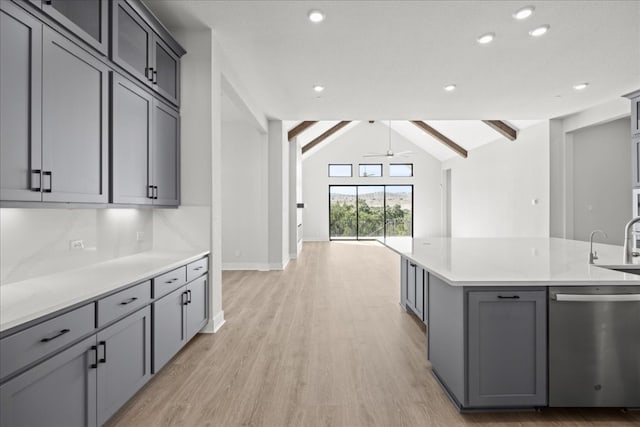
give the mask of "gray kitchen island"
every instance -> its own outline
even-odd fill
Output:
[[[442,238],[414,239],[401,237],[382,240],[383,244],[401,256],[401,306],[424,321],[427,329],[427,356],[431,363],[433,373],[461,412],[552,407],[640,407],[640,276],[619,270],[634,271],[639,265],[622,265],[622,246],[595,244],[598,255],[597,265],[589,264],[589,243],[553,238]]]

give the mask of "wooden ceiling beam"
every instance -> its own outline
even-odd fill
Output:
[[[303,154],[310,150],[344,127],[348,125],[352,121],[342,121],[337,124],[320,135],[307,144],[302,147],[302,152]]]
[[[288,132],[288,140],[290,141],[303,132],[309,128],[317,123],[317,121],[303,121],[297,125]]]
[[[493,129],[511,141],[515,141],[517,138],[517,130],[509,125],[505,122],[500,120],[481,120],[486,124]]]
[[[417,121],[410,121],[416,126],[439,141],[462,157],[467,158],[469,153],[462,147],[438,131],[423,121],[415,120]]]

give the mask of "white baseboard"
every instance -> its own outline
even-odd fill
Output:
[[[325,237],[306,237],[302,240],[305,242],[325,242],[329,241],[329,239]]]
[[[215,333],[219,331],[221,327],[225,324],[224,313],[223,309],[220,312],[216,314],[200,332],[203,333]]]
[[[290,260],[291,259],[286,259],[284,262],[280,263],[270,263],[269,265],[269,269],[272,270],[282,270],[286,269],[287,266]]]
[[[243,270],[248,270],[267,271],[271,269],[270,264],[266,263],[222,263],[222,270],[230,271]]]

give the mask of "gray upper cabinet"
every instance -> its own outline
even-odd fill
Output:
[[[62,202],[82,202],[87,203],[108,201],[108,76],[109,70],[106,65],[62,36],[45,27],[43,34],[43,69],[42,104],[43,164],[42,181],[43,201]]]
[[[151,181],[154,188],[153,203],[157,205],[170,206],[178,206],[180,201],[180,149],[179,145],[180,129],[179,113],[170,107],[158,101],[154,101],[152,118],[153,124],[153,143],[151,175]]]
[[[147,382],[151,374],[151,312],[148,306],[101,331],[97,335],[98,370],[97,375],[97,425],[102,425]]]
[[[41,73],[42,49],[42,24],[16,5],[8,1],[0,1],[0,94],[0,200],[21,201],[40,201],[42,196],[40,190],[41,152],[41,113],[40,106],[42,77]]]
[[[32,427],[47,426],[83,427],[96,425],[96,386],[97,372],[96,339],[95,335],[86,339],[9,381],[0,386],[0,426],[27,426]]]
[[[637,96],[631,99],[631,127],[632,135],[640,135],[640,94]]]
[[[113,24],[111,57],[113,61],[175,105],[179,104],[180,56],[164,41],[154,32],[152,28],[129,3],[123,0],[115,0],[112,4],[112,20]]]
[[[633,184],[634,188],[640,188],[640,135],[635,136],[637,137],[632,138],[632,172]]]
[[[42,10],[78,37],[102,54],[106,56],[108,53],[108,0],[44,0],[42,3]]]
[[[153,97],[130,81],[114,73],[112,85],[112,119],[111,180],[112,202],[122,204],[153,204],[149,171],[151,156],[151,118]]]
[[[112,127],[111,170],[112,202],[122,204],[149,204],[165,206],[177,206],[179,202],[179,121],[179,112],[156,99],[136,84],[114,73],[112,84],[113,101],[112,106]]]
[[[523,291],[516,289],[505,289],[497,291],[472,291],[468,293],[468,405],[474,407],[524,407],[547,406],[546,332],[546,291]]]

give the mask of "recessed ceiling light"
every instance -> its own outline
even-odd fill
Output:
[[[585,82],[583,83],[577,84],[572,87],[576,90],[582,90],[586,89],[589,84],[590,83]]]
[[[313,85],[313,90],[318,93],[319,93],[325,90],[324,86],[320,85],[315,85],[314,87]]]
[[[312,10],[308,13],[308,17],[311,22],[318,23],[323,21],[325,17],[325,16],[321,11],[317,10]]]
[[[518,20],[523,20],[531,16],[532,15],[535,8],[534,6],[526,6],[516,11],[513,15],[514,18]]]
[[[444,90],[448,92],[454,91],[456,89],[456,85],[454,84],[451,84],[444,86]]]
[[[543,35],[547,33],[551,26],[547,25],[542,25],[530,31],[529,32],[530,35],[534,37],[538,37]]]
[[[495,34],[491,32],[492,33],[487,33],[482,35],[477,38],[477,42],[481,44],[487,44],[493,41],[495,37]]]

